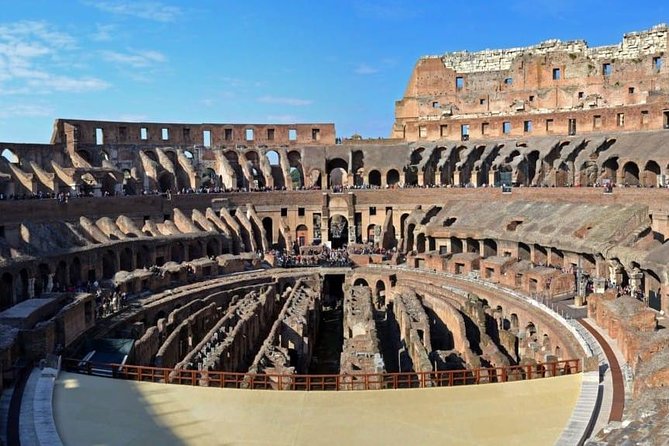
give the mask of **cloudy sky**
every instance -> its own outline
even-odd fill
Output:
[[[423,0],[308,0],[260,1],[205,0],[197,1],[89,0],[0,0],[0,142],[48,142],[55,117],[134,121],[263,123],[334,122],[340,137],[358,133],[366,137],[388,136],[392,124],[394,101],[401,98],[418,56],[452,51],[525,46],[551,38],[587,40],[590,45],[617,44],[625,32],[646,29],[658,23],[669,22],[669,1],[511,0],[471,0],[467,2]]]

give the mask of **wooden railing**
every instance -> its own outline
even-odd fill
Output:
[[[389,389],[443,387],[528,380],[573,374],[581,371],[581,359],[572,359],[540,364],[485,368],[420,372],[384,373],[376,373],[341,375],[323,375],[253,374],[218,371],[206,371],[162,368],[132,365],[106,364],[99,364],[73,359],[65,359],[63,363],[63,369],[71,372],[111,377],[129,380],[162,383],[246,389],[287,390],[311,391],[316,390],[374,390]]]

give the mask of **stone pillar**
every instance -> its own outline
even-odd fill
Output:
[[[495,171],[491,169],[490,169],[488,173],[488,186],[494,186],[495,182]]]
[[[461,173],[457,168],[453,173],[453,184],[454,186],[458,186],[460,185],[460,181]]]
[[[480,240],[478,241],[479,245],[479,255],[484,258],[488,256],[486,255],[485,254],[485,244],[483,240]]]
[[[424,186],[424,172],[422,171],[418,171],[417,174],[417,182],[419,186]]]
[[[53,281],[55,274],[56,273],[50,273],[49,275],[48,273],[48,278],[47,282],[46,289],[45,291],[48,293],[52,291],[53,289],[54,281]]]
[[[28,298],[34,298],[35,296],[35,280],[37,280],[33,277],[32,277],[28,279]]]

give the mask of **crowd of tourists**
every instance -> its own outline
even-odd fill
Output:
[[[275,257],[275,265],[282,268],[305,267],[348,267],[352,265],[348,251],[345,247],[334,249],[323,246],[319,251],[309,254],[304,254],[300,253],[299,248],[290,250],[273,250],[269,252]]]

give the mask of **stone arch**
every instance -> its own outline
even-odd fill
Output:
[[[536,244],[534,244],[534,260],[533,258],[534,263],[540,264],[541,265],[545,265],[548,257],[546,249],[540,245]]]
[[[123,192],[127,195],[137,195],[137,186],[136,182],[132,176],[132,172],[128,169],[125,169],[122,171],[123,175],[122,188]]]
[[[452,236],[451,238],[450,236],[451,249],[451,253],[462,253],[463,251],[463,242],[460,238]]]
[[[524,332],[526,337],[526,339],[532,339],[536,336],[538,331],[535,324],[531,321],[526,324]]]
[[[648,187],[655,187],[658,185],[658,181],[661,171],[659,164],[655,160],[650,160],[645,163],[642,182],[643,186]]]
[[[609,180],[610,182],[615,184],[617,181],[617,177],[619,166],[618,161],[618,157],[611,157],[605,161],[602,165],[602,169],[601,180]]]
[[[510,327],[513,331],[513,329],[518,329],[519,327],[519,319],[517,314],[515,313],[511,313],[509,320],[510,320]]]
[[[369,186],[373,186],[380,187],[381,185],[381,174],[378,170],[374,169],[369,172],[368,182]]]
[[[120,270],[127,271],[133,271],[134,269],[133,264],[133,260],[134,256],[131,247],[125,247],[120,253],[119,259],[120,263]]]
[[[265,152],[265,155],[267,159],[270,166],[279,166],[280,164],[280,157],[277,151],[273,150],[269,150]]]
[[[526,244],[522,242],[518,242],[518,258],[519,260],[523,260],[530,261],[531,259],[531,252],[530,247]]]
[[[184,246],[182,242],[177,242],[171,245],[170,252],[170,257],[171,261],[178,263],[182,263],[185,259],[185,250]]]
[[[34,287],[34,293],[35,297],[39,297],[42,294],[47,291],[49,281],[50,269],[49,265],[45,263],[40,263],[37,268],[37,274],[35,278]]]
[[[348,185],[348,163],[344,160],[340,158],[335,158],[328,161],[326,166],[326,170],[328,178],[328,186],[332,188],[335,186],[339,187]]]
[[[556,172],[555,183],[556,187],[566,187],[571,186],[571,171],[568,163],[564,162],[560,163]]]
[[[236,151],[232,150],[228,150],[224,152],[224,156],[232,169],[234,171],[237,183],[236,186],[238,188],[243,188],[245,185],[245,179],[239,159],[239,155]]]
[[[405,213],[401,215],[400,220],[400,233],[403,238],[405,234],[406,221],[410,214],[406,213]]]
[[[408,253],[409,252],[414,250],[414,231],[416,227],[416,223],[410,223],[407,228],[406,237],[405,249]]]
[[[297,242],[298,246],[304,246],[307,244],[308,238],[308,229],[306,225],[305,224],[301,224],[296,227],[295,236],[295,241]]]
[[[57,265],[55,270],[54,279],[54,289],[60,291],[64,290],[68,282],[67,269],[67,265],[65,261],[61,260]]]
[[[491,239],[484,239],[483,242],[483,256],[486,257],[497,256],[497,243],[495,240]]]
[[[80,259],[78,257],[74,257],[71,262],[69,269],[69,285],[77,287],[81,281],[81,276],[82,268]]]
[[[351,170],[353,174],[354,178],[353,178],[355,186],[362,186],[364,183],[364,177],[363,179],[364,171],[364,152],[361,150],[354,150],[351,155]]]
[[[14,299],[14,279],[11,273],[5,272],[0,279],[0,311],[1,311],[12,306]]]
[[[211,168],[205,168],[202,173],[200,184],[203,187],[218,187],[218,176],[215,171]]]
[[[366,238],[368,243],[372,243],[374,242],[376,225],[375,224],[371,224],[367,226]]]
[[[0,154],[1,157],[5,158],[6,161],[12,164],[19,164],[20,160],[18,156],[15,152],[8,148],[4,148]]]
[[[252,175],[254,181],[257,185],[258,188],[264,188],[266,185],[266,181],[263,173],[260,167],[260,159],[258,153],[254,150],[249,150],[244,155],[246,159],[249,164],[249,169]]]
[[[136,253],[136,260],[135,264],[136,268],[144,268],[152,266],[150,261],[151,259],[150,250],[147,245],[141,245]]]
[[[397,185],[400,181],[400,175],[397,169],[391,169],[387,172],[386,177],[386,182],[389,187],[391,187]]]
[[[386,307],[386,288],[384,280],[377,280],[375,287],[375,299],[376,307],[380,309]]]
[[[178,164],[176,152],[172,148],[166,149],[168,148],[164,148],[163,151],[165,155],[170,161],[175,168],[176,168]]]
[[[658,311],[662,311],[662,295],[661,290],[662,282],[658,274],[657,274],[652,270],[647,269],[643,270],[644,278],[643,288],[646,294],[648,301],[648,306]]]
[[[269,244],[272,245],[274,244],[274,240],[273,221],[271,217],[264,217],[262,220],[262,225],[265,232],[266,238]]]
[[[189,245],[188,254],[189,261],[195,260],[203,257],[203,252],[201,243],[197,241],[195,242],[194,242]]]
[[[635,186],[639,185],[639,168],[637,164],[632,161],[627,161],[623,166],[623,184],[631,186]]]
[[[554,267],[555,268],[562,268],[564,265],[564,255],[562,251],[556,248],[552,248],[551,253],[551,257],[550,266]]]
[[[424,253],[426,250],[426,238],[425,234],[422,232],[417,235],[416,240],[416,249],[418,253]]]
[[[478,241],[470,237],[466,239],[467,251],[469,253],[473,253],[480,254],[480,245]]]
[[[173,176],[169,171],[164,171],[159,174],[158,179],[158,187],[160,192],[166,192],[173,189]]]
[[[210,239],[206,244],[206,254],[208,258],[217,257],[220,253],[220,245],[218,241],[214,239]]]
[[[112,250],[108,250],[103,253],[102,264],[102,275],[103,279],[111,279],[117,271],[117,261],[116,254]]]
[[[360,277],[354,280],[353,286],[360,286],[369,287],[369,285],[365,278],[361,278]]]
[[[331,242],[333,248],[337,249],[348,243],[348,225],[349,227],[348,219],[344,216],[340,214],[336,214],[331,216],[329,220],[329,239]]]
[[[301,155],[299,151],[293,150],[288,153],[289,172],[293,186],[293,189],[299,189],[305,186],[305,182],[304,171],[302,164]],[[320,178],[318,181],[318,186],[320,186]]]

